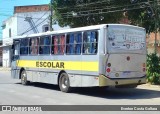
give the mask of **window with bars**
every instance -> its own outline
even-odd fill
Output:
[[[52,36],[52,52],[51,50],[52,54],[53,54],[57,55],[64,54],[65,50],[65,35],[55,35],[57,36]]]
[[[66,54],[81,54],[82,40],[82,33],[80,32],[76,33],[73,33],[67,34],[66,45]]]
[[[39,38],[30,38],[29,49],[29,54],[33,55],[37,55],[38,53],[38,48],[39,42]]]
[[[41,38],[40,36],[40,41],[39,50],[39,54],[50,54],[50,50],[51,40],[51,36],[42,36]]]
[[[23,39],[21,39],[20,42],[20,55],[27,55],[28,53],[29,43],[29,39],[27,38]]]
[[[97,53],[98,43],[98,31],[86,31],[85,33],[84,31],[83,38],[83,54],[96,54]]]

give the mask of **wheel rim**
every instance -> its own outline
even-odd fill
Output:
[[[27,77],[25,71],[23,71],[21,77],[21,78],[23,85],[26,81]]]
[[[64,88],[64,89],[68,87],[68,84],[69,82],[67,77],[63,76],[62,79],[62,88]]]

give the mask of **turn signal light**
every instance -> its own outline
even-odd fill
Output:
[[[147,71],[145,70],[147,69],[143,68],[143,72]]]
[[[108,63],[107,66],[110,67],[111,67],[111,63]]]

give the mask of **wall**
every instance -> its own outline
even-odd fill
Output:
[[[147,35],[146,42],[147,40],[147,50],[148,54],[156,52],[155,51],[155,44],[154,46],[155,42],[155,33],[149,33],[151,34]],[[157,45],[156,49],[157,51],[157,55],[160,56],[160,33],[157,33]]]
[[[6,25],[4,29],[2,30],[3,34],[2,36],[3,40],[3,47],[4,45],[3,50],[3,62],[2,60],[3,67],[10,67],[11,65],[11,47],[13,39],[11,38],[9,38],[9,29],[11,29],[11,36],[14,37],[18,35],[20,35],[26,31],[26,30],[31,29],[31,27],[29,23],[30,22],[25,21],[25,17],[32,17],[35,24],[36,25],[38,24],[37,28],[39,32],[43,32],[42,31],[43,24],[44,25],[48,24],[49,21],[48,20],[49,18],[48,17],[50,12],[48,11],[42,11],[40,12],[31,12],[21,13],[13,14],[15,15],[11,17],[5,21],[5,25]],[[32,30],[26,33],[25,34],[25,35],[32,34],[35,32]],[[45,19],[47,20],[44,20]],[[45,22],[42,22],[43,21]]]
[[[10,60],[11,55],[10,57],[11,52],[10,51],[11,47],[9,46],[7,47],[3,47],[3,63],[2,61],[3,67],[10,67],[11,59]]]
[[[49,11],[49,5],[47,4],[45,5],[36,5],[22,6],[15,6],[14,9],[14,14],[17,13],[31,12],[36,12],[45,11]]]
[[[11,44],[13,39],[12,40],[12,36],[16,36],[17,34],[17,17],[15,16],[13,16],[9,18],[5,21],[5,28],[2,30],[3,34],[2,36],[3,40],[3,46],[6,46],[4,47],[3,48],[3,52],[2,61],[3,67],[10,67],[11,61],[10,59],[11,55],[10,57],[11,53],[10,48],[11,48]],[[9,29],[11,29],[11,38],[9,35]]]
[[[33,22],[34,26],[36,26],[35,28],[38,29],[38,32],[42,32],[42,26],[48,24],[49,27],[49,22],[48,18],[49,19],[48,17],[50,13],[49,11],[42,11],[40,12],[33,12],[19,13],[15,15],[18,17],[28,17],[30,18],[31,16],[32,20],[31,21]],[[34,27],[31,27],[29,22],[24,20],[26,19],[24,18],[18,18],[17,21],[18,26],[17,33],[19,35],[21,35],[23,33],[27,35],[29,34],[33,34],[34,33],[33,28],[34,30]],[[25,32],[28,31],[30,32]]]
[[[2,45],[2,41],[0,40],[0,66],[2,66],[2,53],[3,51],[2,52],[3,48],[1,46]]]
[[[11,36],[16,36],[17,34],[17,17],[15,16],[13,16],[9,18],[5,21],[5,25],[6,25],[4,29],[1,31],[3,32],[2,36],[3,40],[5,38],[9,38],[9,30],[11,27]]]

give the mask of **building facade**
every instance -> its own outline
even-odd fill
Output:
[[[148,54],[155,53],[156,50],[157,55],[160,56],[160,32],[157,33],[156,45],[157,43],[156,48],[155,50],[155,36],[156,38],[155,33],[150,33],[149,36],[148,34],[146,39],[147,45],[147,52]]]
[[[2,25],[2,30],[3,48],[3,57],[2,64],[3,62],[3,67],[10,67],[11,65],[11,46],[13,42],[13,38],[17,36],[33,34],[34,33],[46,32],[49,30],[49,26],[50,18],[49,19],[50,13],[49,6],[48,4],[46,5],[41,5],[23,6],[15,6],[14,8],[14,12],[13,16],[4,21]],[[59,25],[53,25],[53,29],[55,30],[60,28],[60,29],[63,29],[58,26]]]
[[[2,66],[2,51],[3,53],[2,49],[3,51],[2,44],[2,40],[0,40],[0,66]]]

